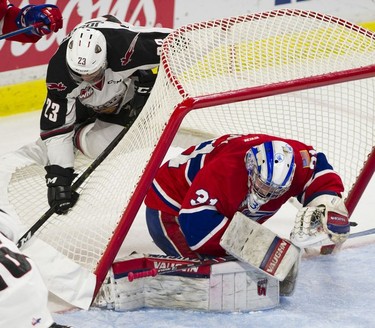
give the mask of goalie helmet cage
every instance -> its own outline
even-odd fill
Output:
[[[346,204],[351,214],[374,171],[375,162],[374,145],[375,35],[369,31],[338,18],[308,11],[284,9],[193,24],[177,29],[166,38],[162,48],[161,63],[156,83],[148,101],[137,120],[116,148],[92,174],[82,187],[80,199],[73,209],[64,217],[54,216],[38,231],[37,236],[80,264],[96,273],[98,291],[124,239],[128,233],[155,174],[172,142],[178,142],[176,135],[214,137],[229,133],[265,133],[303,141],[326,153],[330,162],[341,176],[345,186]],[[28,227],[44,213],[46,201],[43,168],[33,165],[19,170],[14,174],[9,189],[12,205]],[[38,185],[40,197],[27,202],[31,184],[35,195]]]

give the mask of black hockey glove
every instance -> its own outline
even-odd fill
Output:
[[[47,172],[45,177],[48,190],[47,197],[48,195],[48,202],[50,206],[55,208],[55,213],[60,214],[65,214],[76,202],[78,200],[79,194],[71,190],[71,184],[75,176],[73,168],[64,168],[58,165],[51,165],[44,168]]]
[[[150,94],[152,87],[152,83],[147,87],[144,83],[141,87],[137,81],[136,81],[134,86],[135,90],[135,93],[132,99],[125,104],[121,109],[123,112],[124,121],[125,121],[127,125],[131,126],[134,122],[142,110]]]
[[[135,81],[134,84],[134,89],[135,93],[133,98],[129,103],[132,109],[139,113],[146,103],[149,97],[151,90],[153,86],[154,82],[143,82]]]
[[[134,75],[136,78],[134,82],[134,95],[133,99],[129,101],[130,106],[133,110],[139,114],[142,109],[146,103],[148,99],[151,92],[152,88],[155,83],[157,75],[156,71],[152,70],[138,70]]]

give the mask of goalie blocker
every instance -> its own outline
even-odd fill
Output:
[[[301,250],[287,240],[280,238],[270,230],[245,216],[237,211],[221,239],[220,244],[229,254],[234,256],[241,261],[248,263],[257,268],[269,276],[281,281],[285,279],[291,270],[297,266],[300,258]]]

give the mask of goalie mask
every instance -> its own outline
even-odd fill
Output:
[[[69,72],[74,81],[78,83],[78,84],[84,81],[90,83],[95,84],[101,80],[107,67],[107,46],[105,37],[100,31],[90,28],[80,28],[74,31],[68,43],[66,54],[66,60]]]
[[[284,194],[290,188],[294,174],[295,168],[294,154],[291,146],[285,142],[279,141],[270,141],[251,148],[246,154],[245,158],[246,166],[249,176],[249,193],[247,201],[248,208],[251,213],[257,212],[261,206],[270,200],[277,198]]]

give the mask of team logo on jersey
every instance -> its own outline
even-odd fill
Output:
[[[79,98],[82,100],[89,98],[94,92],[93,88],[91,86],[87,86],[86,88],[81,90],[80,93]]]
[[[124,57],[121,58],[121,64],[122,66],[126,66],[131,60],[132,55],[133,55],[135,50],[135,46],[139,36],[139,33],[137,33],[130,44],[130,45],[124,56]]]
[[[66,86],[61,82],[56,83],[52,82],[51,83],[47,83],[47,88],[50,90],[54,90],[63,91],[68,87]]]
[[[310,156],[307,150],[304,150],[300,151],[301,158],[302,160],[302,164],[304,168],[309,167],[310,167]]]

